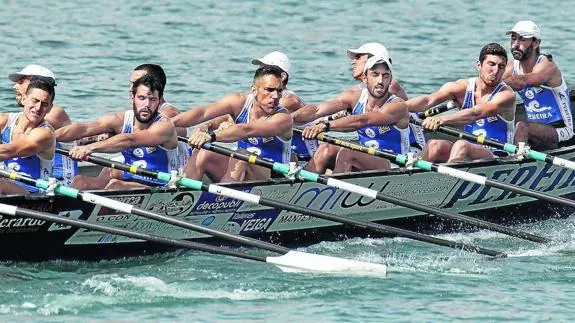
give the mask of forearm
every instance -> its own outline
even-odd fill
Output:
[[[299,124],[305,124],[315,120],[323,116],[318,114],[319,110],[319,105],[317,104],[311,104],[303,107],[297,111],[293,113],[292,114],[293,119],[294,123]]]
[[[344,117],[330,122],[329,125],[329,130],[332,131],[349,132],[357,130],[362,128],[368,126],[368,119],[364,113],[360,115],[356,115]]]
[[[93,134],[84,124],[72,124],[67,126],[66,126],[56,130],[56,135],[57,141],[64,142],[71,142],[82,138],[91,136],[100,134],[92,130]]]
[[[431,106],[434,104],[432,99],[428,96],[420,96],[406,101],[407,107],[408,105],[409,112],[422,112],[426,110]]]
[[[16,145],[13,143],[8,144],[0,144],[0,159],[2,161],[18,157],[27,157],[31,156],[40,152],[40,146],[29,146],[23,147],[20,145]]]
[[[88,145],[87,146],[92,152],[109,153],[121,152],[125,150],[136,146],[136,142],[134,141],[132,137],[127,134],[119,134],[108,139],[101,141],[96,142]]]
[[[203,108],[193,108],[189,110],[181,113],[171,119],[176,127],[183,127],[185,128],[197,125],[207,120],[206,115]]]
[[[528,82],[527,77],[526,75],[512,75],[508,77],[504,80],[506,84],[515,90],[519,90],[524,88],[528,86]]]
[[[442,124],[449,125],[466,125],[476,121],[477,120],[482,117],[481,113],[479,111],[476,107],[472,107],[474,108],[464,109],[459,111],[455,113],[444,115],[441,116]]]

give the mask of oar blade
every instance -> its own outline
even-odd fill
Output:
[[[336,274],[360,276],[366,276],[383,278],[386,276],[387,266],[383,264],[379,264],[328,256],[295,251],[290,251],[282,256],[274,257],[267,257],[266,261],[277,266],[284,272],[312,272]]]

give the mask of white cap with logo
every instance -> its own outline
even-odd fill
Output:
[[[272,65],[276,66],[280,68],[289,75],[291,75],[291,63],[287,55],[283,53],[278,51],[274,51],[267,54],[263,57],[258,59],[254,59],[250,62],[255,65]]]
[[[388,57],[386,56],[371,56],[366,62],[364,66],[364,73],[369,69],[373,68],[375,65],[385,63],[392,74],[393,76],[393,73],[391,63]]]
[[[524,20],[526,21],[520,21],[516,23],[514,27],[510,30],[505,33],[508,35],[512,33],[516,33],[520,36],[526,38],[531,38],[533,37],[537,39],[541,39],[541,33],[540,29],[533,21],[529,20]]]
[[[39,65],[30,64],[17,73],[9,74],[9,79],[15,83],[23,77],[30,76],[34,76],[44,78],[49,80],[55,83],[55,76],[53,72],[49,69]]]
[[[356,55],[361,54],[370,54],[374,56],[384,57],[389,60],[389,54],[385,46],[379,43],[366,43],[355,49],[347,49],[347,55],[350,59],[354,59]]]

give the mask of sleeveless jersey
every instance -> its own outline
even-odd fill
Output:
[[[410,147],[410,152],[418,152],[418,153],[422,151],[426,144],[426,140],[423,129],[421,126],[410,123],[409,127],[410,131],[409,139]],[[415,119],[418,119],[417,113],[410,113],[411,117]]]
[[[309,160],[313,155],[317,149],[319,145],[317,140],[311,140],[303,139],[300,133],[294,132],[292,139],[292,149],[293,153],[297,156],[299,160]],[[282,93],[282,98],[286,97],[289,95],[295,95],[294,92],[286,89]],[[304,127],[309,126],[314,124],[314,121],[304,125]]]
[[[398,128],[394,125],[385,125],[383,126],[375,126],[365,127],[358,130],[359,140],[361,144],[383,150],[391,151],[400,154],[406,154],[409,150],[409,127],[402,129]],[[362,91],[359,99],[352,111],[352,115],[357,115],[365,113],[365,108],[369,95],[367,88],[363,87]],[[397,96],[391,95],[383,105],[389,103],[398,98]]]
[[[573,120],[569,92],[569,90],[562,76],[561,85],[553,88],[545,85],[537,86],[529,86],[517,91],[524,103],[527,120],[546,124],[550,124],[563,121],[565,126],[572,129],[573,127]],[[519,75],[524,74],[520,68],[520,62],[516,60],[513,63],[513,75]],[[541,62],[544,55],[540,55],[535,63],[537,64]]]
[[[46,180],[52,175],[53,163],[53,159],[45,159],[38,155],[35,155],[27,157],[18,157],[10,159],[4,161],[4,168],[15,171],[19,173],[24,174],[36,179],[40,178]],[[1,133],[2,144],[9,144],[12,140],[12,132],[15,124],[19,116],[23,114],[22,112],[18,113],[10,113],[6,124]],[[14,183],[21,187],[31,192],[39,192],[40,190],[35,187],[15,181]],[[46,127],[53,128],[45,120],[37,127]]]
[[[137,165],[140,167],[152,170],[160,171],[169,173],[172,170],[178,170],[179,166],[178,153],[178,148],[171,149],[167,149],[161,146],[156,146],[154,147],[140,147],[130,148],[122,152],[125,162],[125,163]],[[133,110],[127,110],[124,115],[124,121],[122,133],[132,133],[134,130],[134,114]],[[151,184],[162,185],[167,183],[160,181],[125,172],[124,173],[122,179],[124,180],[137,179],[138,181]],[[156,122],[166,117],[158,113],[153,122]]]
[[[515,125],[514,118],[510,121],[505,120],[500,114],[495,116],[491,116],[479,119],[474,122],[464,126],[464,130],[472,133],[477,136],[482,136],[500,141],[501,142],[512,143],[514,138]],[[475,105],[474,93],[475,89],[476,78],[469,78],[465,96],[461,109],[466,109],[473,108]],[[492,98],[504,88],[505,84],[504,82],[500,82],[494,89],[487,99],[488,103]]]
[[[53,177],[61,181],[65,185],[70,185],[72,181],[73,177],[79,174],[78,161],[74,160],[67,156],[56,153],[54,156],[54,164],[52,174]],[[56,142],[56,148],[60,148],[68,150],[76,146],[75,142],[66,143],[62,142]]]
[[[266,138],[259,136],[257,137],[252,137],[238,141],[238,149],[245,149],[249,152],[254,153],[264,158],[268,158],[280,163],[289,163],[291,158],[291,151],[292,139],[286,140],[276,136]],[[250,111],[253,104],[253,95],[249,94],[243,107],[240,113],[235,120],[235,124],[244,124],[249,122]],[[284,111],[288,111],[282,106],[280,104],[276,110],[277,112]]]

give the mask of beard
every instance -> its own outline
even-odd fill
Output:
[[[147,124],[153,122],[153,121],[156,117],[158,115],[159,111],[157,110],[154,112],[153,113],[150,109],[146,109],[148,112],[149,110],[149,117],[147,118],[142,118],[138,112],[136,107],[134,103],[133,106],[133,110],[134,116],[138,122],[142,123],[143,124]]]
[[[528,59],[531,54],[533,50],[533,48],[534,47],[530,46],[524,52],[520,50],[512,50],[512,54],[514,58],[515,59],[519,61],[524,61]]]
[[[387,95],[389,88],[385,89],[385,87],[382,87],[378,88],[378,92],[382,94],[380,94],[376,93],[375,88],[376,90],[376,86],[372,87],[368,86],[368,90],[371,96],[376,99],[380,99]]]

